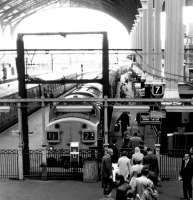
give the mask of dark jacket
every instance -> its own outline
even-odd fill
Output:
[[[141,139],[142,138],[138,136],[134,136],[130,138],[129,144],[129,148],[135,149],[133,148],[138,147],[139,147],[140,143],[144,141]]]
[[[181,179],[186,179],[187,181],[187,179],[191,180],[193,175],[193,162],[190,158],[185,168],[185,160],[182,161],[181,169],[180,172],[180,176],[183,178]]]
[[[116,200],[127,200],[127,191],[132,188],[130,186],[129,184],[125,182],[126,183],[124,183],[119,186],[118,187],[116,193]]]
[[[155,154],[146,154],[148,155],[144,156],[143,161],[143,165],[147,165],[149,169],[149,171],[151,171],[155,173],[157,176],[159,173],[159,169],[158,160]]]
[[[111,158],[112,162],[113,163],[117,163],[118,161],[119,155],[119,151],[117,146],[115,145],[117,144],[111,144],[110,146],[109,144],[109,149],[110,147],[113,151],[113,154]]]
[[[111,156],[107,154],[108,155],[104,155],[102,159],[101,172],[102,179],[103,178],[109,178],[112,174],[112,165]]]

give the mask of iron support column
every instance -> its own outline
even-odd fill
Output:
[[[110,96],[109,87],[109,60],[108,49],[108,45],[107,32],[103,33],[103,55],[102,59],[103,69],[103,96],[104,98],[108,98]],[[104,141],[105,145],[108,144],[108,108],[107,101],[105,101],[104,104]]]
[[[103,33],[103,48],[102,46],[103,52],[102,58],[103,72],[103,97],[105,96],[109,97],[110,93],[109,92],[109,59],[108,48],[108,44],[107,33],[105,33],[107,32]]]
[[[21,106],[21,118],[20,116],[21,124],[21,135],[23,147],[23,167],[24,175],[28,175],[29,173],[30,164],[29,155],[29,147],[28,128],[28,120],[27,109],[27,105],[26,103],[22,103]],[[24,50],[23,35],[21,34],[19,34],[17,40],[17,55],[16,62],[18,77],[18,92],[20,97],[23,98],[27,98],[27,93],[25,85],[25,69],[24,54]]]
[[[104,104],[104,145],[107,146],[108,144],[108,109],[107,96],[105,96],[104,99],[105,99]]]
[[[19,176],[19,180],[23,180],[24,179],[23,166],[23,141],[21,133],[22,132],[21,115],[22,117],[21,112],[21,103],[17,103],[18,113],[18,123],[19,135],[19,139],[18,154],[18,168]]]

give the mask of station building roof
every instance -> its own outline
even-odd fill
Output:
[[[135,15],[139,13],[137,9],[141,7],[141,0],[0,0],[0,24],[2,29],[6,28],[9,25],[13,30],[22,20],[31,15],[37,12],[42,9],[49,7],[80,7],[93,9],[101,11],[106,13],[110,15],[118,20],[127,28],[128,32],[130,31],[134,22]]]

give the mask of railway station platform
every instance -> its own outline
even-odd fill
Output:
[[[86,183],[79,181],[71,181],[63,180],[57,181],[53,180],[47,181],[29,180],[28,179],[23,181],[11,180],[0,181],[0,200],[35,200],[33,199],[40,200],[95,200],[99,200],[102,196],[101,182],[93,183]],[[182,195],[182,186],[181,182],[175,181],[163,181],[159,190],[160,195],[159,198],[161,200],[179,200]],[[115,190],[113,190],[112,197],[116,198],[115,197]]]

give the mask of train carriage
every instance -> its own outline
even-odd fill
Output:
[[[50,122],[46,128],[47,138],[48,143],[50,147],[56,149],[65,148],[69,148],[72,142],[78,142],[79,148],[84,149],[88,149],[91,147],[97,147],[97,141],[101,131],[100,128],[100,104],[93,102],[89,103],[89,102],[80,101],[76,102],[72,102],[66,101],[52,106],[50,109]],[[93,84],[86,84],[81,86],[74,91],[70,94],[64,97],[67,99],[80,98],[78,99],[85,98],[98,98],[102,97],[102,87],[99,83]]]

